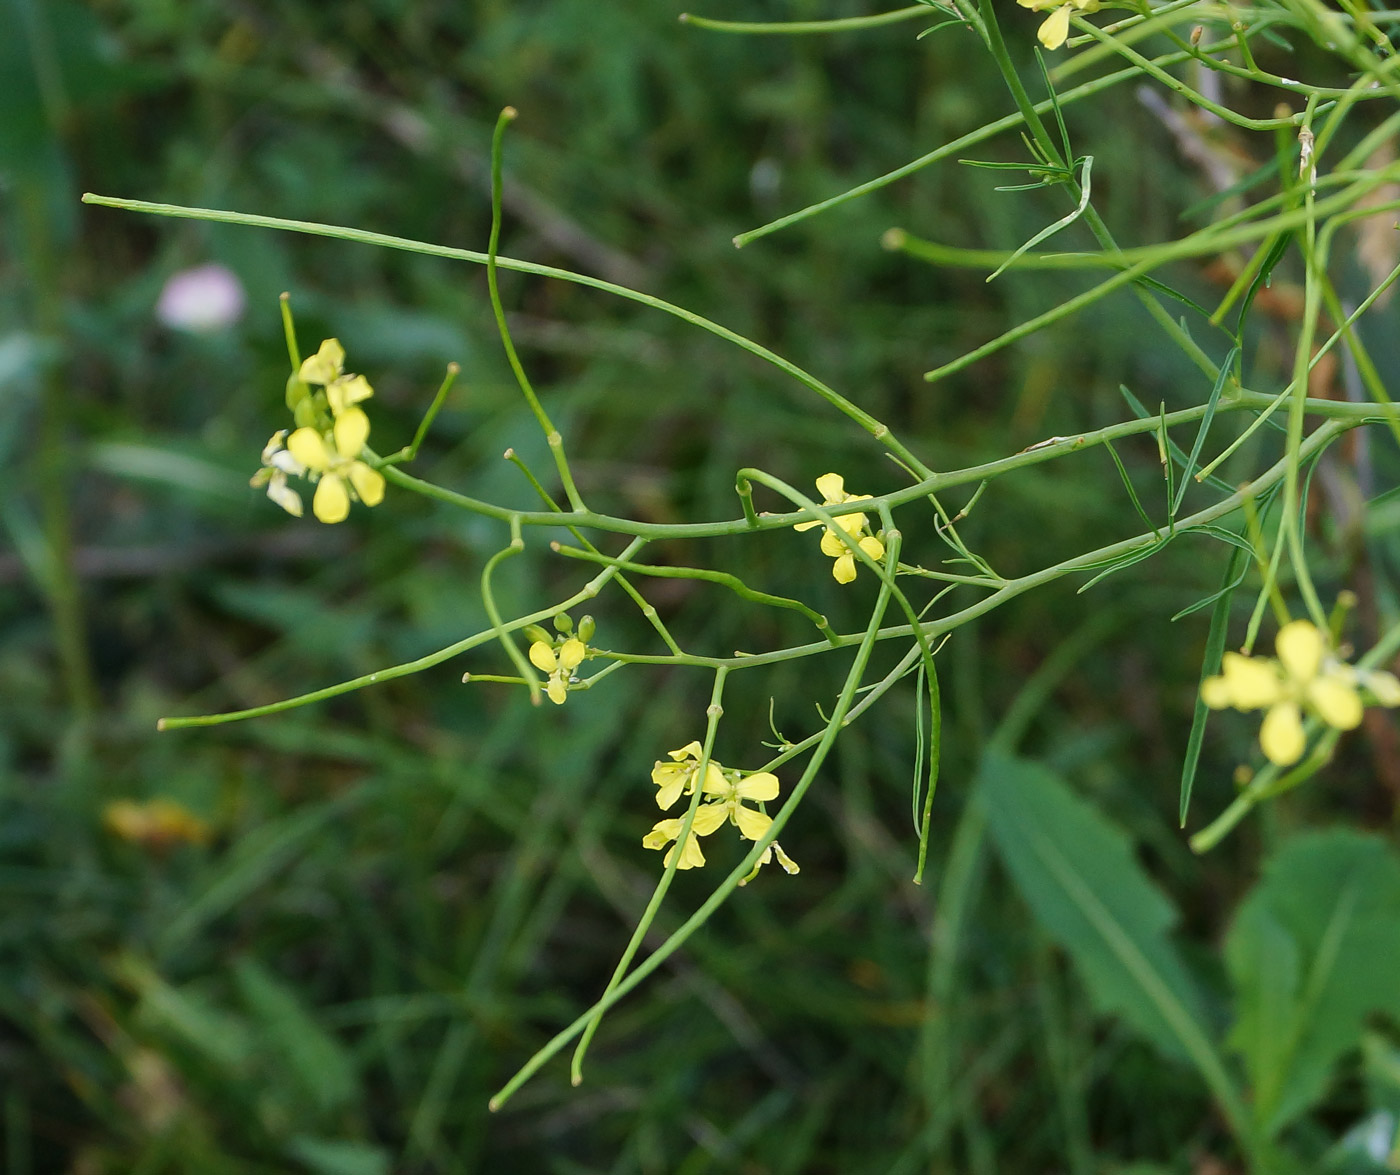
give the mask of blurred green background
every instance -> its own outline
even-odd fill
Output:
[[[1011,109],[999,78],[956,29],[915,40],[927,21],[829,38],[736,38],[679,25],[677,4],[589,0],[288,0],[8,0],[0,9],[0,462],[0,1129],[10,1175],[193,1172],[857,1172],[1224,1171],[1225,1135],[1193,1077],[1093,1011],[1072,972],[985,853],[968,858],[960,950],[929,952],[941,880],[983,745],[1031,674],[1072,641],[1024,744],[1127,830],[1183,911],[1191,958],[1218,980],[1218,938],[1281,815],[1266,815],[1211,858],[1192,859],[1176,826],[1177,786],[1207,618],[1166,619],[1218,586],[1226,548],[1184,543],[1084,596],[1061,584],[957,632],[941,654],[946,745],[927,885],[912,886],[913,683],[848,732],[782,839],[803,873],[765,872],[604,1023],[577,1090],[561,1057],[493,1117],[487,1097],[601,991],[660,869],[639,841],[654,820],[652,760],[702,734],[708,677],[633,667],[561,707],[530,708],[523,690],[461,683],[462,672],[510,672],[489,647],[416,676],[258,722],[156,735],[157,717],[258,705],[431,652],[487,624],[477,587],[483,561],[509,539],[502,526],[399,493],[335,529],[289,519],[247,484],[267,435],[282,424],[287,363],[276,297],[290,291],[304,352],[335,335],[375,386],[373,443],[384,452],[408,441],[449,360],[464,372],[416,467],[424,477],[481,498],[529,508],[531,489],[500,454],[512,446],[542,475],[549,457],[502,360],[480,268],[327,240],[83,207],[82,191],[344,224],[471,249],[486,244],[489,128],[506,103],[521,111],[508,136],[504,253],[627,283],[718,320],[801,364],[890,424],[934,468],[960,467],[1127,416],[1120,383],[1150,406],[1198,403],[1209,390],[1125,298],[931,387],[920,374],[1065,297],[1065,276],[941,271],[880,249],[889,226],[966,247],[1008,248],[1064,212],[1051,195],[994,195],[997,174],[943,165],[738,252],[732,235],[885,171]],[[875,444],[779,372],[678,321],[575,286],[506,274],[501,281],[519,346],[596,508],[656,521],[734,518],[733,471],[752,463],[804,487],[831,468],[864,493],[902,484]],[[1032,469],[992,486],[966,524],[966,537],[1005,574],[1022,573],[1141,528],[1105,453]],[[1071,113],[1078,149],[1096,154],[1095,198],[1125,245],[1169,237],[1205,190],[1154,113],[1122,93],[1111,113]],[[771,732],[805,736],[846,668],[840,656],[735,677],[717,755],[753,768]],[[848,631],[863,615],[804,536],[773,534],[649,552],[801,596]],[[700,584],[663,580],[647,591],[685,647],[722,654],[806,640],[800,625]],[[248,295],[241,320],[204,333],[170,328],[154,312],[167,278],[211,261],[231,269]],[[1388,822],[1386,725],[1347,742],[1319,806],[1359,822]],[[576,591],[589,572],[552,556],[538,531],[497,588],[518,613]],[[1208,740],[1196,803],[1218,809],[1253,733],[1226,720]],[[598,646],[660,652],[644,619],[619,594],[597,601]],[[706,13],[752,20],[857,14],[854,0],[770,0]],[[657,927],[672,930],[708,893],[715,869],[679,877]],[[180,805],[168,828],[140,833],[113,815],[156,799]],[[1154,444],[1121,447],[1145,497],[1162,493]],[[930,517],[904,530],[913,558],[939,558]],[[1212,278],[1189,269],[1175,276],[1208,301]],[[1281,333],[1254,370],[1290,363]],[[1023,158],[1013,135],[981,156]],[[1339,1122],[1361,1096],[1343,1084]]]

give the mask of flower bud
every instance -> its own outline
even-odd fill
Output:
[[[552,647],[552,639],[548,633],[544,629],[537,625],[528,625],[522,630],[525,638],[532,643],[541,643],[546,645]]]
[[[553,624],[555,629],[561,633],[568,634],[572,632],[573,628],[573,622],[570,616],[564,612],[553,616]]]
[[[585,615],[579,622],[577,633],[578,639],[587,644],[592,638],[596,628],[596,624],[594,618],[590,615]]]

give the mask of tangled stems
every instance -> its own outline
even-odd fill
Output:
[[[1089,571],[1162,544],[1159,534],[1149,532],[1093,550],[1019,578],[1009,580],[981,600],[942,618],[879,629],[877,639],[910,638],[918,631],[930,642],[1021,594],[1077,572]],[[298,696],[252,708],[211,715],[163,718],[158,727],[163,730],[216,725],[284,711],[427,669],[500,637],[494,626],[423,657]],[[749,528],[743,519],[724,524],[696,524],[672,527],[659,526],[659,532],[637,537],[578,592],[553,605],[501,624],[501,632],[515,632],[596,597],[601,589],[645,546],[647,538],[698,537],[695,526],[706,526],[705,535],[742,533]],[[691,654],[644,654],[597,651],[601,658],[632,664],[672,664],[736,670],[766,665],[858,643],[862,636],[837,634],[835,639],[768,652],[719,657]],[[1286,475],[1290,459],[1286,456],[1255,479],[1210,507],[1175,521],[1176,535],[1222,520],[1281,481]],[[1298,460],[1307,461],[1347,430],[1378,416],[1373,405],[1369,413],[1354,411],[1367,406],[1319,402],[1339,411],[1302,441]],[[1018,457],[1040,457],[1077,451],[1088,443],[1083,437],[1061,438],[1054,446]],[[806,513],[763,518],[765,529],[802,520]],[[872,506],[893,506],[910,494],[908,490],[871,499]],[[1154,420],[1129,422],[1113,428],[1133,427],[1132,433],[1157,427]],[[567,515],[545,513],[539,521],[558,525]],[[385,471],[388,478],[408,476],[392,468]],[[1187,419],[1198,419],[1204,410],[1191,409]],[[530,523],[530,515],[518,514],[522,524]],[[570,519],[585,527],[590,522]],[[811,513],[820,516],[814,503]]]
[[[493,1111],[499,1109],[540,1067],[649,975],[686,942],[730,896],[778,836],[811,785],[850,714],[891,597],[891,583],[882,578],[880,591],[853,661],[828,722],[817,739],[804,772],[769,827],[700,907],[660,946],[624,978],[617,972],[604,995],[590,1008],[552,1038],[493,1097],[488,1105]],[[890,567],[898,563],[898,540],[894,541],[887,556]],[[691,820],[699,798],[698,789],[686,819]],[[642,930],[633,939],[640,943]]]
[[[520,676],[476,678],[525,684],[539,701],[539,669],[549,675],[551,700],[633,666],[687,666],[712,674],[708,719],[694,769],[710,768],[726,689],[737,672],[840,650],[855,653],[834,707],[795,743],[783,736],[765,772],[803,756],[803,771],[773,820],[699,909],[653,953],[637,961],[696,827],[700,788],[676,826],[679,836],[644,912],[598,1001],[535,1055],[492,1100],[495,1109],[568,1042],[577,1041],[571,1072],[576,1085],[600,1018],[688,939],[761,861],[810,787],[841,730],[913,672],[928,681],[933,719],[927,792],[912,795],[922,869],[939,749],[936,643],[958,628],[1035,588],[1083,573],[1083,589],[1193,532],[1251,549],[1264,580],[1245,644],[1252,645],[1266,603],[1287,614],[1281,583],[1291,578],[1310,616],[1321,621],[1322,605],[1307,568],[1300,518],[1307,466],[1346,430],[1378,420],[1400,429],[1382,379],[1351,328],[1400,269],[1348,312],[1326,274],[1332,234],[1355,217],[1400,204],[1373,202],[1400,167],[1367,168],[1368,153],[1399,123],[1387,119],[1318,177],[1315,168],[1345,117],[1393,67],[1370,50],[1379,32],[1342,22],[1341,55],[1362,75],[1345,91],[1276,80],[1288,93],[1307,97],[1306,111],[1256,119],[1241,117],[1168,71],[1187,63],[1273,82],[1255,69],[1247,39],[1278,15],[1247,13],[1224,41],[1204,46],[1184,44],[1172,27],[1220,10],[1178,0],[1103,29],[1078,21],[1090,44],[1073,68],[1117,56],[1128,66],[1036,103],[1015,67],[991,4],[954,0],[946,12],[981,38],[1001,73],[1017,111],[872,182],[736,238],[741,245],[1015,127],[1024,127],[1036,183],[1063,185],[1072,210],[1015,251],[996,253],[995,277],[1016,267],[1105,268],[1097,284],[927,373],[938,380],[1128,288],[1167,337],[1210,380],[1209,402],[1178,411],[1153,413],[1123,391],[1141,418],[1042,442],[997,461],[937,474],[876,418],[813,375],[736,332],[648,294],[590,277],[500,256],[503,135],[515,111],[503,111],[491,142],[491,236],[485,254],[308,222],[90,197],[86,201],[152,213],[291,230],[485,265],[492,310],[516,381],[551,450],[563,491],[556,500],[519,458],[508,452],[544,508],[515,510],[413,476],[398,466],[415,456],[454,374],[450,373],[409,446],[383,459],[363,453],[393,490],[419,494],[505,524],[510,538],[487,560],[479,585],[490,626],[423,658],[274,704],[218,715],[164,720],[163,727],[210,725],[284,710],[417,671],[493,641],[502,645]],[[589,509],[565,459],[563,440],[531,384],[510,335],[498,281],[500,268],[584,285],[682,319],[775,366],[879,442],[909,482],[883,495],[847,494],[841,476],[827,473],[818,503],[763,469],[741,469],[736,476],[740,518],[672,524],[617,517]],[[1121,249],[1091,200],[1091,157],[1073,152],[1061,110],[1136,77],[1149,78],[1241,130],[1274,132],[1281,190],[1176,240]],[[1022,468],[1107,445],[1146,530],[1018,577],[1005,577],[974,553],[953,528],[987,483]],[[834,579],[868,595],[871,575],[879,580],[865,627],[844,635],[798,595],[764,592],[730,572],[643,559],[649,542],[745,535],[775,545],[793,525],[818,528]],[[630,577],[690,579],[723,588],[747,602],[797,613],[817,630],[811,642],[721,656],[682,650]],[[1283,249],[1295,240],[1304,255],[1304,306],[1286,387],[1269,394],[1241,387],[1245,311]],[[575,541],[551,549],[594,573],[582,590],[525,616],[510,620],[493,595],[493,572],[541,528],[558,528]],[[613,579],[633,599],[665,645],[665,652],[598,649],[589,634],[573,642],[527,634],[532,654],[523,656],[515,633],[598,595]],[[1152,275],[1168,262],[1254,249],[1214,315],[1200,309],[1225,357],[1218,362],[1165,307],[1161,295],[1181,297]],[[1309,728],[1312,756],[1289,770],[1265,769],[1192,845],[1212,846],[1259,801],[1298,784],[1327,760],[1337,732]],[[1210,476],[1223,460],[1285,404],[1284,454],[1244,485],[1232,488]],[[1166,511],[1157,521],[1144,509],[1112,443],[1153,433],[1167,474]],[[1307,382],[1318,361],[1345,340],[1373,404],[1309,399]],[[895,512],[918,502],[951,552],[945,570],[905,565]],[[1207,1043],[1196,1058],[1246,1149],[1253,1151],[1244,1114]],[[1032,254],[1032,246],[1079,219],[1098,243],[1094,254]],[[747,27],[745,31],[800,32],[869,27],[919,15],[917,7],[854,21]],[[919,244],[903,233],[886,242],[940,264],[977,264],[993,255]],[[883,678],[865,683],[875,642],[895,640],[903,654]],[[1210,432],[1216,418],[1244,412],[1254,418],[1222,452]],[[1340,23],[1310,0],[1300,0],[1285,14],[1294,27]],[[1211,647],[1219,654],[1237,580],[1226,580],[1211,627]],[[1181,50],[1152,58],[1130,46],[1157,32],[1174,38]],[[1217,496],[1211,505],[1183,515],[1190,474]],[[954,518],[937,496],[965,484],[979,487]],[[1287,129],[1298,129],[1304,166],[1290,175]],[[585,656],[605,666],[583,683],[568,676]],[[1199,423],[1188,458],[1169,430]],[[1242,70],[1210,56],[1235,46],[1249,66]],[[1218,524],[1242,510],[1248,541]],[[1400,646],[1399,627],[1371,652],[1377,658]],[[1220,324],[1237,300],[1242,307],[1234,333]],[[696,20],[703,27],[740,32],[737,23]],[[1335,329],[1317,348],[1326,312]],[[776,495],[781,513],[758,509]],[[1322,421],[1310,435],[1305,426],[1309,414]],[[1046,82],[1074,72],[1062,66]],[[879,533],[865,533],[878,513]]]

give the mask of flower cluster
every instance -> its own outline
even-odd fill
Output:
[[[885,552],[884,544],[877,535],[870,533],[868,516],[862,512],[832,512],[836,526],[873,560],[883,559]],[[838,583],[847,584],[856,579],[856,557],[837,532],[836,528],[828,526],[824,531],[821,542],[821,552],[835,560],[831,573]],[[827,473],[816,480],[817,489],[823,496],[823,507],[840,506],[869,499],[872,495],[856,495],[845,492],[843,476],[833,473]],[[819,520],[794,524],[794,530],[804,531],[823,524]]]
[[[703,752],[700,742],[694,741],[681,748],[668,752],[671,761],[656,761],[651,778],[657,789],[657,805],[665,812],[685,795],[693,795],[698,788],[705,797],[697,809],[685,843],[672,846],[663,861],[668,868],[679,851],[678,869],[696,868],[706,863],[698,838],[712,834],[726,823],[735,825],[743,838],[756,842],[770,827],[772,818],[747,802],[759,803],[777,799],[780,781],[769,772],[748,774],[725,768],[711,758],[702,777],[699,768]],[[660,850],[681,838],[684,818],[670,818],[658,822],[643,840],[643,847]],[[775,841],[760,858],[759,865],[768,864],[775,856],[782,868],[791,875],[800,870]]]
[[[385,485],[383,475],[360,459],[370,431],[369,419],[359,404],[373,395],[373,389],[364,376],[344,373],[345,351],[337,339],[327,339],[288,381],[286,399],[298,428],[275,432],[262,453],[262,467],[249,482],[255,487],[266,485],[269,498],[297,518],[304,512],[300,495],[287,483],[288,476],[307,477],[317,485],[311,509],[323,524],[344,521],[353,499],[372,507],[382,501]]]
[[[1068,37],[1070,17],[1073,12],[1091,13],[1100,10],[1100,0],[1016,0],[1020,6],[1039,12],[1049,12],[1038,31],[1038,38],[1047,51],[1060,48]]]
[[[1400,705],[1400,681],[1389,672],[1357,669],[1334,656],[1323,633],[1309,620],[1294,620],[1284,625],[1276,636],[1276,658],[1255,657],[1233,652],[1224,653],[1221,673],[1202,682],[1201,699],[1212,709],[1265,710],[1259,742],[1266,757],[1277,766],[1290,766],[1302,758],[1307,746],[1302,716],[1308,712],[1336,730],[1351,730],[1360,725],[1366,703],[1392,707]]]
[[[594,634],[595,622],[591,616],[583,616],[575,633],[572,618],[562,613],[553,619],[558,636],[552,637],[544,629],[534,625],[528,626],[524,632],[532,641],[528,651],[529,660],[538,669],[548,675],[545,693],[554,704],[563,704],[571,684],[578,679],[572,673],[588,654],[588,642]]]

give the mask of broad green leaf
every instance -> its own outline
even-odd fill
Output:
[[[1103,1012],[1119,1016],[1167,1054],[1191,1059],[1234,1122],[1240,1113],[1234,1090],[1206,1033],[1200,993],[1166,934],[1176,919],[1176,911],[1134,859],[1127,836],[1076,795],[1064,781],[1044,767],[993,752],[984,760],[979,779],[979,796],[1002,861],[1042,928],[1069,953],[1095,1004]]]
[[[351,1102],[358,1092],[354,1062],[341,1044],[318,1024],[295,991],[254,960],[244,957],[235,964],[234,973],[243,1001],[254,1019],[261,1027],[260,1039],[275,1051],[308,1102],[323,1112],[331,1112]]]
[[[1286,844],[1266,865],[1263,878],[1240,908],[1226,942],[1226,960],[1236,991],[1236,1021],[1228,1041],[1242,1055],[1251,1082],[1256,1123],[1268,1138],[1322,1097],[1338,1056],[1359,1044],[1366,1017],[1373,1013],[1400,1014],[1400,862],[1382,840],[1344,829],[1302,836]]]

